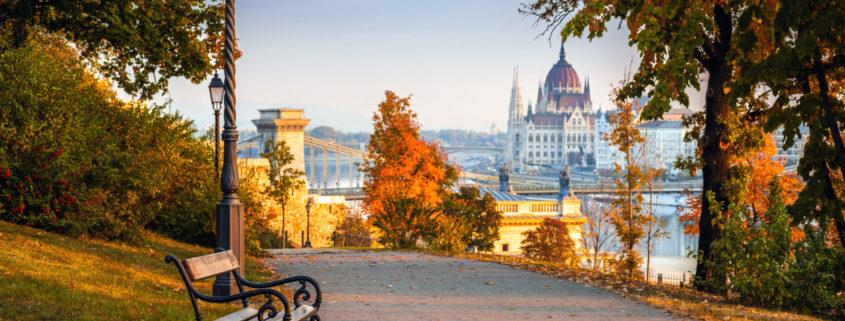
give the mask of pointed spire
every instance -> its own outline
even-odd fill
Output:
[[[560,58],[560,60],[565,60],[566,54],[565,55],[564,43],[563,39],[562,39],[559,56]]]
[[[523,104],[521,94],[521,90],[519,85],[518,72],[518,65],[514,69],[513,83],[509,107],[509,122],[520,119],[522,116],[523,108]]]

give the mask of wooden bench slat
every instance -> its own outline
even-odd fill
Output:
[[[291,320],[294,321],[299,321],[304,320],[308,317],[312,315],[316,311],[313,306],[307,305],[302,305],[291,312],[292,317]]]
[[[228,249],[228,251],[216,253],[198,257],[186,259],[182,262],[191,281],[195,281],[219,274],[231,271],[239,268],[239,264],[232,251]]]
[[[247,308],[240,310],[225,316],[216,320],[217,321],[240,321],[257,320],[256,316],[258,312],[256,308],[248,307]]]
[[[251,307],[246,308],[235,312],[216,320],[217,321],[256,321],[258,310]],[[303,305],[291,311],[291,321],[300,321],[305,320],[316,312],[312,306],[308,305]],[[282,320],[284,313],[280,311],[275,318],[268,320],[271,321]]]

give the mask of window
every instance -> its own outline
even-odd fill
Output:
[[[544,133],[543,140],[545,142],[549,141],[548,140],[548,136],[545,134]]]
[[[515,140],[518,144],[520,137],[519,139],[519,134],[517,134],[519,133],[515,134]]]
[[[509,250],[509,244],[503,244],[502,247],[502,252],[508,252]]]
[[[533,137],[530,133],[528,136],[528,140],[529,142],[533,142]]]

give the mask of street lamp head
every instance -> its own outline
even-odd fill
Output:
[[[222,80],[221,80],[218,75],[216,71],[214,77],[209,85],[209,91],[212,104],[214,110],[219,110],[221,109],[224,96],[224,84]]]
[[[312,205],[312,200],[313,199],[309,198],[306,204],[306,211],[309,212],[310,212],[310,209]]]

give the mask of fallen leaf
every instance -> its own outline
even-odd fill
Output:
[[[486,285],[493,285],[496,283],[494,282],[485,282]]]

